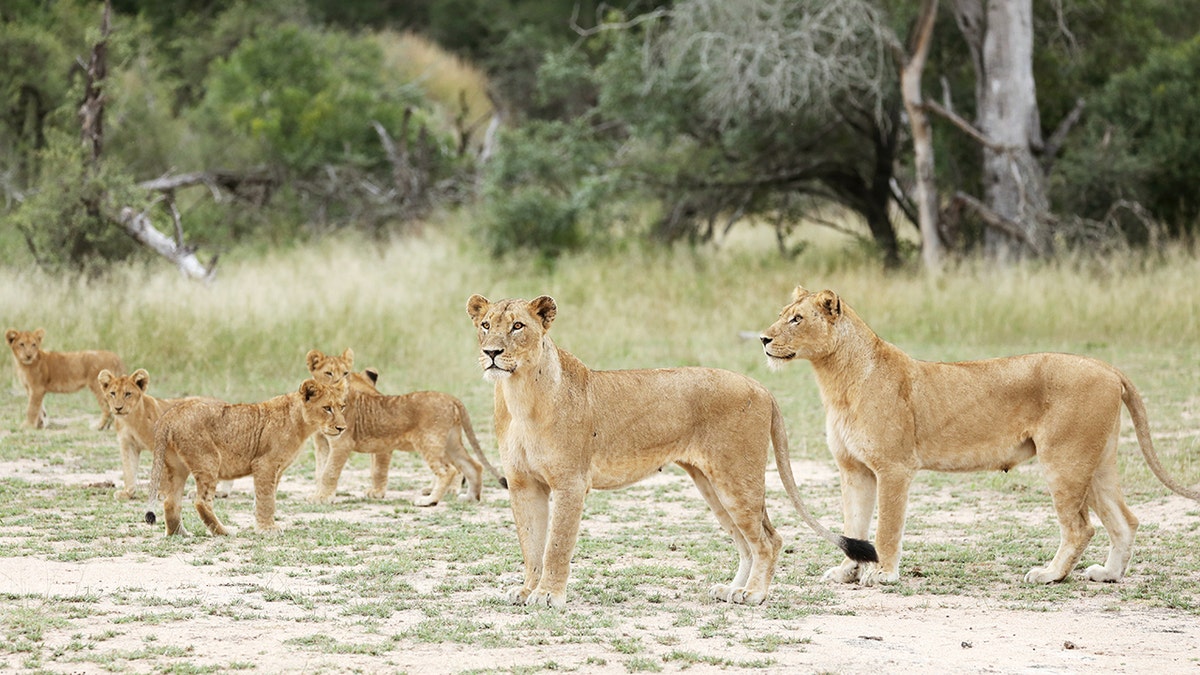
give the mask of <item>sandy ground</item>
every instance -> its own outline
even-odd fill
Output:
[[[402,610],[366,629],[359,619],[322,604],[311,610],[294,603],[270,602],[268,617],[238,618],[249,588],[320,595],[324,581],[286,573],[246,576],[233,572],[233,564],[193,565],[196,554],[186,549],[168,559],[129,555],[63,563],[35,557],[0,558],[0,611],[9,616],[25,607],[36,610],[57,598],[93,597],[82,617],[44,628],[43,655],[81,640],[97,639],[93,650],[129,655],[147,647],[181,649],[190,665],[220,669],[232,664],[253,664],[256,672],[390,672],[433,673],[470,671],[537,672],[544,669],[604,673],[651,671],[809,673],[925,672],[978,673],[1200,673],[1200,618],[1190,613],[1083,594],[1051,608],[1018,609],[996,598],[894,593],[828,583],[840,609],[780,621],[769,617],[769,607],[729,607],[706,599],[701,588],[663,603],[686,603],[699,619],[691,625],[676,626],[679,607],[648,608],[633,615],[614,614],[611,644],[542,638],[523,648],[404,641],[378,653],[329,653],[296,647],[294,641],[322,634],[356,645],[384,643],[427,618],[420,611]],[[489,626],[519,632],[518,622],[541,610],[490,612],[486,601],[519,581],[517,570],[501,575],[492,586],[453,593],[446,601],[463,607]],[[196,598],[202,606],[231,608],[164,623],[126,620],[131,604],[115,599],[139,596]],[[1194,504],[1169,496],[1135,509],[1144,520],[1157,520],[1161,527],[1195,530],[1200,519]],[[0,465],[0,476],[19,470],[79,483],[116,478],[116,474],[71,474],[31,461]],[[44,659],[39,666],[54,672],[103,672],[115,667],[92,654],[72,663]],[[435,565],[405,577],[420,593],[433,593],[444,573]],[[118,669],[161,673],[171,661],[121,658]],[[819,481],[834,477],[828,462],[796,462],[798,473]],[[783,634],[790,640],[769,651],[749,649],[746,640]],[[283,487],[294,495],[307,493],[312,480],[292,470]],[[0,669],[24,669],[26,655],[0,652]],[[634,640],[643,647],[635,662],[612,646],[622,639]],[[707,617],[720,616],[729,623],[717,638],[704,633]],[[575,594],[563,615],[595,612]],[[344,475],[343,485],[365,485],[365,468]],[[670,656],[680,650],[710,661],[676,660]],[[234,524],[246,528],[252,520],[249,512],[239,513]],[[604,524],[585,522],[582,537]],[[497,505],[495,518],[507,522],[508,513]],[[347,509],[337,517],[355,518],[357,511]],[[698,498],[678,508],[698,508]],[[248,478],[236,487],[249,491]]]

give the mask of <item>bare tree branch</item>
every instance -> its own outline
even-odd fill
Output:
[[[969,122],[960,116],[937,103],[926,99],[923,106],[949,121],[981,145],[989,148],[998,152],[1002,152],[1005,149],[991,140]]]
[[[211,282],[215,277],[215,267],[218,256],[214,256],[208,265],[203,265],[189,248],[179,245],[154,227],[148,216],[129,207],[124,207],[115,220],[136,240],[174,263],[186,277]]]
[[[1080,97],[1071,111],[1059,124],[1045,143],[1042,153],[1041,161],[1044,172],[1049,174],[1058,154],[1070,131],[1077,124],[1083,113],[1085,106],[1085,100]]]
[[[1038,255],[1043,256],[1045,252],[1039,243],[1032,239],[1021,225],[998,214],[983,203],[970,195],[963,192],[956,192],[954,200],[970,208],[988,225],[1025,244]]]

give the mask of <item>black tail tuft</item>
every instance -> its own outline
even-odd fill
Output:
[[[145,514],[145,522],[152,525],[156,523],[156,516],[154,511],[147,511]]]
[[[869,542],[864,540],[842,537],[840,543],[840,547],[849,558],[858,562],[878,562],[878,557],[875,547]]]
[[[500,484],[502,488],[507,489],[508,487],[508,482],[506,478],[502,476],[499,480]]]

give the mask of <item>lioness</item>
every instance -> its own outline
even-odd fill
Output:
[[[306,439],[317,431],[333,437],[345,430],[346,384],[327,386],[310,379],[304,381],[297,391],[254,404],[232,404],[206,399],[188,399],[165,411],[155,427],[154,459],[149,489],[152,505],[160,491],[165,494],[164,509],[167,535],[187,534],[181,523],[180,503],[188,475],[194,475],[196,486],[195,508],[212,535],[223,535],[228,533],[212,509],[217,481],[251,475],[254,481],[256,529],[263,532],[279,531],[274,519],[276,488],[284,470],[294,461]],[[146,513],[146,522],[155,522],[153,509]]]
[[[435,391],[422,391],[396,396],[352,389],[348,396],[346,432],[330,442],[330,455],[318,479],[317,492],[310,498],[313,502],[326,503],[332,500],[342,470],[351,452],[372,453],[371,488],[367,493],[368,498],[382,499],[385,494],[392,455],[395,450],[418,451],[434,474],[434,484],[427,494],[414,500],[416,506],[434,506],[461,475],[468,481],[468,498],[480,501],[484,467],[504,485],[504,479],[483,454],[465,407],[455,396]],[[475,451],[478,461],[467,453],[461,440],[464,433]]]
[[[640,480],[675,462],[689,474],[724,529],[732,534],[740,559],[732,583],[713,585],[709,595],[725,602],[760,604],[766,597],[782,542],[765,509],[765,472],[771,445],[781,480],[797,511],[810,527],[856,560],[875,560],[871,544],[834,535],[813,518],[802,504],[792,475],[783,420],[773,396],[757,381],[728,371],[706,368],[675,368],[650,370],[592,371],[547,335],[558,309],[549,296],[493,302],[473,294],[466,306],[477,330],[483,375],[495,385],[495,423],[525,567],[525,584],[508,591],[508,599],[515,604],[562,606],[585,498],[589,490],[621,488]]]
[[[1096,511],[1112,542],[1105,564],[1089,566],[1085,574],[1092,581],[1120,581],[1128,566],[1137,520],[1126,505],[1118,482],[1117,451],[1121,403],[1128,407],[1142,452],[1155,475],[1172,491],[1200,501],[1200,493],[1180,486],[1163,470],[1152,445],[1145,407],[1136,389],[1124,374],[1106,363],[1077,355],[1045,353],[962,363],[919,362],[877,336],[832,290],[813,293],[797,286],[791,301],[761,337],[771,367],[799,358],[811,360],[824,404],[828,444],[841,472],[845,535],[866,539],[875,504],[880,508],[876,539],[880,562],[872,568],[850,559],[827,571],[824,577],[841,582],[897,582],[908,489],[917,470],[954,471],[1008,470],[1037,454],[1045,470],[1060,525],[1061,543],[1047,567],[1034,567],[1024,576],[1027,583],[1059,582],[1072,571],[1094,533],[1087,509]]]
[[[112,417],[97,378],[100,371],[106,369],[118,374],[124,373],[124,365],[117,355],[108,351],[93,350],[70,352],[42,351],[41,346],[45,333],[44,327],[33,331],[6,330],[6,340],[11,349],[18,377],[29,395],[24,428],[43,428],[48,420],[42,401],[47,393],[73,393],[85,387],[90,389],[100,406],[102,414],[97,429],[107,429],[112,423]]]

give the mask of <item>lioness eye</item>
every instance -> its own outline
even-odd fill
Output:
[[[795,315],[791,318],[790,323],[794,324],[798,324],[802,319],[802,315],[796,314],[798,315]]]
[[[482,329],[486,331],[490,330],[490,322],[486,321],[485,321],[480,324]]]
[[[521,322],[515,322],[513,325],[512,330],[515,331],[520,330],[524,328],[524,324]]]

